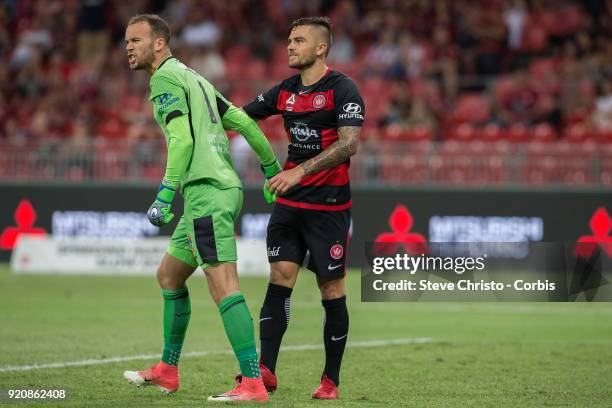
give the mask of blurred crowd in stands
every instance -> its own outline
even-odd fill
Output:
[[[200,0],[1,0],[0,9],[0,117],[0,142],[16,145],[55,143],[57,139],[78,149],[89,149],[94,139],[144,141],[162,136],[153,121],[148,96],[148,74],[129,71],[123,43],[125,24],[132,15],[152,11],[165,17],[173,29],[172,53],[205,76],[237,105],[242,105],[278,81],[296,72],[287,67],[286,39],[290,22],[299,16],[324,15],[331,17],[335,36],[328,65],[348,74],[358,82],[366,104],[366,121],[363,135],[367,145],[381,139],[414,141],[431,140],[546,142],[554,141],[612,143],[612,0],[335,0]],[[271,139],[285,139],[280,117],[260,123]]]

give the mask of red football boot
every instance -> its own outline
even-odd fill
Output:
[[[253,378],[243,377],[238,385],[231,390],[225,393],[208,397],[208,401],[218,401],[222,402],[233,401],[244,401],[267,402],[269,399],[268,394],[264,385],[261,377]]]
[[[312,395],[312,399],[318,399],[331,400],[338,399],[339,392],[337,387],[335,383],[324,374],[322,377],[321,382],[319,386]]]
[[[277,388],[277,379],[274,373],[271,372],[266,366],[259,362],[260,371],[262,380],[267,391],[273,393]],[[238,373],[235,377],[236,384],[239,385],[243,378],[241,373]]]
[[[163,392],[167,394],[175,392],[179,389],[179,382],[178,367],[170,365],[164,362],[161,362],[144,371],[125,371],[123,375],[129,382],[138,386],[148,386],[155,385]]]

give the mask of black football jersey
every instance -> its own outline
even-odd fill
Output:
[[[361,126],[364,120],[365,108],[363,100],[353,80],[340,72],[328,69],[324,76],[315,84],[303,87],[299,73],[285,80],[243,107],[244,111],[255,120],[264,119],[272,115],[279,114],[283,116],[285,129],[289,141],[287,162],[283,165],[286,171],[315,156],[338,139],[338,128],[344,126]],[[277,198],[278,203],[307,209],[340,211],[351,207],[351,196],[348,172],[350,159],[335,167],[304,177],[299,184],[293,187],[282,196]]]

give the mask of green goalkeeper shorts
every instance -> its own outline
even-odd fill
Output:
[[[200,266],[204,269],[221,262],[236,262],[237,256],[234,224],[241,210],[243,199],[242,189],[238,188],[219,189],[203,182],[196,182],[183,187],[184,207],[184,212],[171,238],[167,251],[171,255],[194,267]]]

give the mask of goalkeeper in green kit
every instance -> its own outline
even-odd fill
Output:
[[[156,198],[147,213],[150,222],[160,227],[173,220],[172,203],[176,192],[180,187],[184,200],[184,212],[172,236],[168,249],[157,271],[157,278],[162,290],[164,302],[164,344],[161,362],[144,371],[125,371],[124,378],[137,385],[155,385],[168,394],[179,389],[178,363],[191,312],[189,294],[185,282],[199,265],[204,270],[212,298],[218,306],[226,333],[238,361],[244,379],[238,386],[226,393],[209,397],[213,401],[268,401],[268,396],[260,376],[252,318],[239,287],[236,266],[237,259],[234,226],[242,205],[243,194],[240,181],[231,163],[226,128],[242,133],[259,158],[267,180],[282,170],[269,143],[254,121],[224,98],[208,81],[173,57],[169,48],[170,31],[166,22],[157,15],[137,15],[130,20],[126,29],[125,42],[130,70],[146,70],[151,75],[150,86],[155,119],[163,129],[168,149],[166,170]],[[272,202],[275,197],[264,188],[266,201]]]

